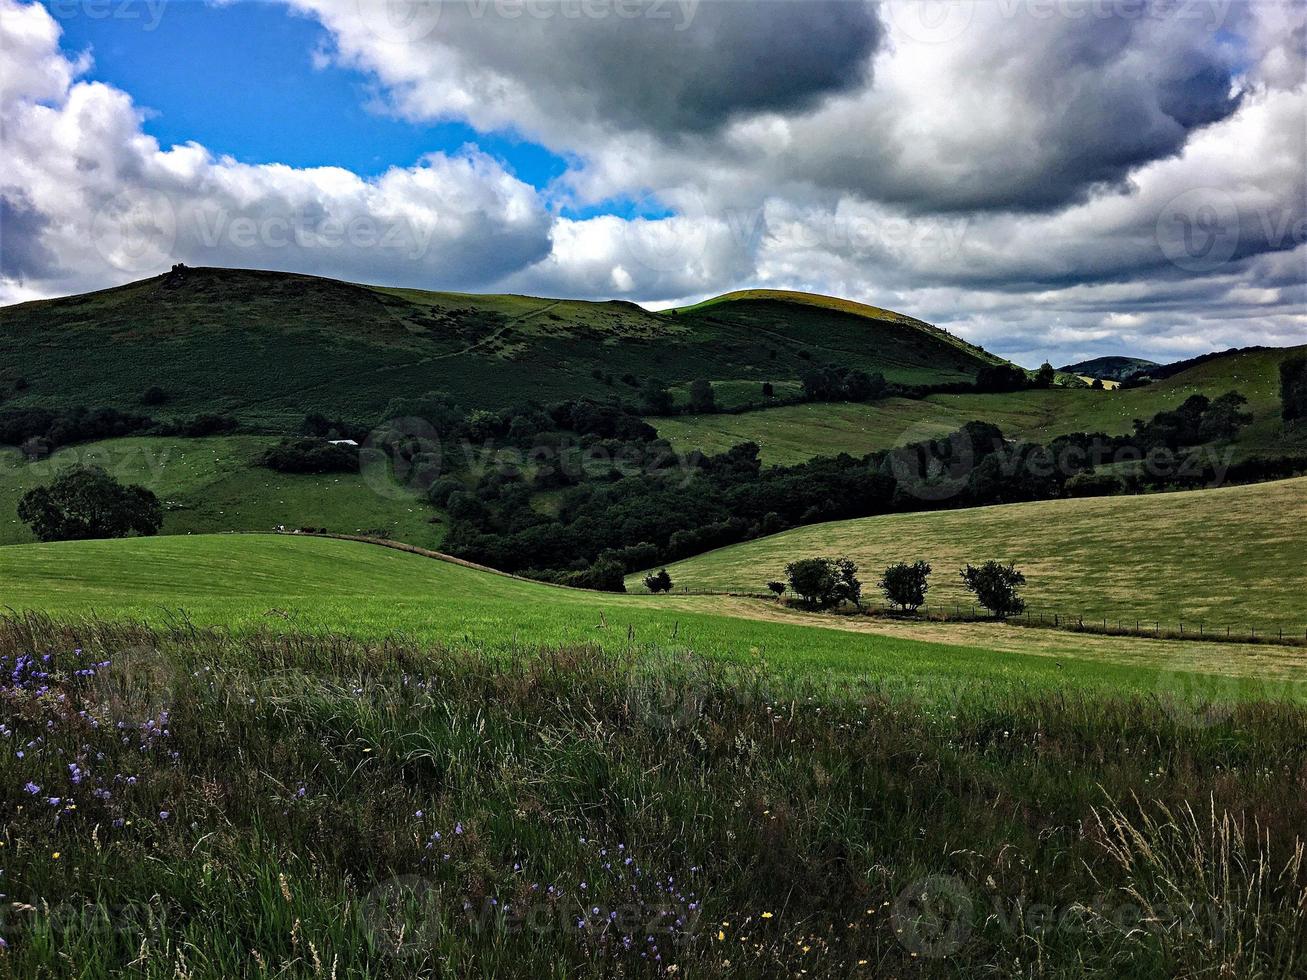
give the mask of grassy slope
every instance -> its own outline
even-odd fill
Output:
[[[378,489],[360,474],[288,475],[255,466],[254,461],[273,440],[255,435],[196,439],[133,437],[65,448],[44,461],[28,462],[15,450],[0,450],[0,545],[33,541],[28,528],[17,519],[17,502],[28,489],[50,481],[61,469],[79,464],[98,464],[122,481],[147,486],[166,504],[163,534],[187,534],[231,530],[270,531],[275,525],[325,527],[340,534],[383,529],[388,536],[426,547],[439,546],[444,526],[429,523],[434,510],[398,486],[383,482]]]
[[[735,607],[710,597],[619,596],[560,589],[365,544],[303,537],[214,535],[19,546],[0,549],[0,587],[8,607],[64,615],[97,614],[167,624],[185,616],[197,624],[344,632],[365,638],[406,637],[498,651],[571,643],[596,643],[613,650],[656,647],[664,652],[687,651],[744,663],[766,660],[773,670],[823,678],[872,676],[890,688],[993,682],[1003,685],[1101,685],[1156,689],[1157,658],[1094,655],[1057,662],[1048,656],[990,650],[981,643],[931,643],[900,636],[848,632],[814,617],[786,622],[767,621],[766,610]],[[1184,645],[1160,644],[1171,658],[1184,653]]]
[[[1187,396],[1197,393],[1215,396],[1235,388],[1246,395],[1255,422],[1239,436],[1240,452],[1251,453],[1285,444],[1279,411],[1278,364],[1307,347],[1231,353],[1144,388],[1112,392],[1062,388],[992,395],[937,395],[923,401],[893,399],[867,404],[842,403],[789,406],[740,414],[651,420],[676,447],[721,451],[744,441],[758,441],[767,462],[790,463],[817,455],[845,452],[859,455],[948,432],[976,418],[998,424],[1007,435],[1040,441],[1071,431],[1102,431],[1112,434],[1129,432],[1133,420],[1177,407]],[[1290,445],[1307,449],[1307,429]]]
[[[361,286],[307,276],[240,270],[194,269],[81,296],[24,304],[0,309],[0,390],[11,395],[8,404],[65,407],[73,391],[79,403],[133,408],[144,389],[158,384],[173,396],[161,415],[218,411],[237,415],[246,422],[280,428],[313,410],[361,421],[377,420],[394,395],[445,389],[469,407],[501,408],[528,398],[559,399],[585,394],[634,396],[633,388],[592,376],[654,378],[672,385],[701,377],[713,380],[796,380],[810,362],[801,353],[910,380],[967,378],[991,357],[912,318],[771,299],[723,302],[701,312],[659,315],[624,302],[591,303],[512,296],[483,296]],[[21,393],[11,387],[19,376],[31,384]]]
[[[1249,486],[1148,496],[1063,500],[965,510],[877,517],[809,526],[702,555],[669,567],[675,584],[695,589],[759,591],[767,579],[783,577],[784,564],[802,556],[847,554],[860,565],[869,596],[879,571],[892,561],[926,559],[934,567],[930,600],[935,603],[971,602],[956,573],[963,564],[992,558],[1015,561],[1028,577],[1027,598],[1034,605],[1092,617],[1160,619],[1174,625],[1182,617],[1196,628],[1199,619],[1212,626],[1307,629],[1307,478]]]

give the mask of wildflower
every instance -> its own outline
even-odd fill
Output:
[[[761,914],[761,918],[766,919],[773,918],[773,912],[765,911]]]
[[[52,859],[57,860],[61,859],[61,852],[56,851],[52,853]]]
[[[170,812],[165,810],[159,812],[159,818],[164,821],[168,820],[170,816]]]
[[[29,795],[36,795],[40,793],[41,787],[30,781],[25,784],[24,789]]]

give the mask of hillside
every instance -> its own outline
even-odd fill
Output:
[[[1139,358],[1120,356],[1103,356],[1065,366],[1057,370],[1076,375],[1121,382],[1133,374],[1162,366],[1156,362]]]
[[[371,469],[366,477],[359,474],[284,474],[256,465],[258,458],[277,440],[264,436],[224,436],[199,439],[131,437],[68,447],[43,460],[29,461],[14,449],[0,449],[0,545],[32,542],[34,537],[17,516],[18,501],[27,490],[50,481],[59,473],[78,464],[99,465],[123,482],[145,485],[161,499],[165,510],[161,534],[199,534],[233,530],[270,531],[274,526],[328,528],[331,532],[353,534],[368,532],[430,548],[438,547],[443,536],[444,525],[432,522],[436,512],[415,494]]]
[[[741,442],[757,441],[767,462],[785,464],[840,452],[859,455],[951,432],[975,419],[996,423],[1008,437],[1044,442],[1067,432],[1084,431],[1118,434],[1130,432],[1133,420],[1178,407],[1192,393],[1214,397],[1233,389],[1245,394],[1255,421],[1240,434],[1235,447],[1239,456],[1287,450],[1307,451],[1307,429],[1286,435],[1280,414],[1279,362],[1307,351],[1305,346],[1293,348],[1260,348],[1228,352],[1205,359],[1172,376],[1137,389],[1109,391],[1063,388],[995,394],[933,395],[924,400],[890,399],[869,403],[801,404],[728,415],[687,416],[649,419],[677,448],[722,451]]]
[[[962,565],[992,558],[1016,563],[1027,576],[1026,598],[1035,609],[1091,618],[1159,620],[1215,629],[1256,627],[1263,633],[1282,627],[1300,636],[1307,627],[1307,566],[1301,558],[1307,548],[1307,477],[1248,486],[1167,494],[1051,501],[964,510],[884,516],[808,526],[701,555],[668,567],[677,588],[760,592],[768,579],[782,579],[786,563],[802,557],[848,555],[860,566],[867,596],[880,598],[873,584],[888,563],[924,559],[933,566],[930,603],[972,603],[957,575]],[[628,588],[639,588],[640,576],[630,576]]]
[[[631,398],[646,378],[674,386],[700,377],[715,381],[796,380],[811,364],[829,361],[906,381],[966,380],[993,357],[911,317],[797,294],[727,297],[693,309],[659,315],[625,302],[587,302],[373,287],[278,272],[203,268],[182,269],[110,290],[0,308],[0,391],[7,406],[68,407],[71,402],[136,409],[146,388],[160,386],[171,398],[162,414],[222,413],[279,430],[312,411],[371,424],[395,396],[444,389],[467,407],[501,408],[523,401],[621,395]]]

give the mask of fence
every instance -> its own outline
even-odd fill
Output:
[[[1009,625],[1047,628],[1102,635],[1168,639],[1200,640],[1214,642],[1307,645],[1307,623],[1290,623],[1212,622],[1202,618],[1187,618],[1176,615],[1161,619],[1136,615],[1067,612],[1064,608],[1028,606],[1022,613],[1008,618]],[[836,615],[881,617],[904,621],[961,622],[995,622],[996,618],[977,605],[958,601],[923,605],[915,614],[905,613],[888,605],[864,601],[861,610],[842,609]],[[709,595],[772,600],[778,598],[771,592],[737,592],[679,587],[672,590],[675,595]]]

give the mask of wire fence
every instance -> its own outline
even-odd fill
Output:
[[[1175,612],[1160,618],[1156,615],[1142,616],[1137,613],[1072,612],[1060,607],[1028,605],[1023,611],[1004,620],[1010,625],[1046,628],[1101,635],[1220,642],[1292,645],[1307,645],[1307,622],[1292,622],[1288,619],[1278,623],[1229,620],[1215,621],[1200,617],[1185,617]],[[835,611],[836,615],[879,617],[898,621],[963,622],[997,622],[1001,620],[976,604],[959,601],[925,604],[914,612],[906,612],[888,604],[864,601],[861,608],[848,607]],[[675,587],[670,594],[734,597],[767,600],[796,609],[804,608],[801,604],[769,592],[747,592]],[[644,589],[637,589],[638,594],[653,594]]]

